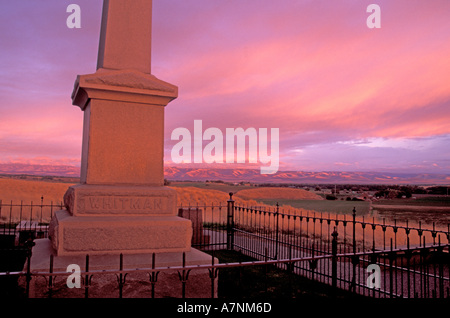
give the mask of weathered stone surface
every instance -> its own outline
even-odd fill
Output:
[[[176,215],[176,190],[167,187],[125,186],[101,185],[76,185],[69,188],[64,197],[65,208],[74,216],[81,215],[104,215],[127,216],[145,215],[164,216]]]
[[[97,66],[99,68],[120,69],[134,69],[144,73],[151,73],[151,50],[152,28],[152,1],[146,0],[104,0],[102,19],[100,34],[100,41]]]
[[[72,94],[72,99],[73,105],[79,106],[84,111],[91,99],[107,99],[115,101],[122,101],[139,103],[156,106],[165,106],[178,96],[178,87],[158,79],[154,75],[146,74],[133,70],[119,70],[99,69],[96,73],[77,76]]]
[[[203,213],[202,209],[196,208],[179,208],[178,212],[178,216],[191,220],[193,229],[192,244],[199,245],[204,245],[209,243],[210,239],[209,235],[204,235],[203,224]]]
[[[99,184],[163,186],[164,182],[163,162],[164,128],[164,107],[150,106],[142,104],[121,102],[106,100],[92,100],[84,111],[85,119],[84,124],[81,175],[81,183],[92,184]]]
[[[158,79],[153,75],[149,74],[143,74],[137,71],[132,70],[114,71],[108,71],[101,68],[97,73],[90,75],[86,75],[79,77],[80,85],[83,87],[87,88],[89,84],[92,84],[92,89],[96,84],[98,88],[103,87],[108,90],[111,86],[116,89],[120,87],[129,88],[139,90],[143,90],[142,94],[149,94],[149,91],[158,91],[173,94],[177,94],[177,87],[166,82],[164,82]]]
[[[189,251],[191,247],[192,227],[191,221],[174,216],[123,217],[117,216],[71,216],[66,210],[56,211],[49,227],[49,236],[53,244],[52,245],[57,255],[101,254],[110,253],[114,254],[127,253],[180,252]]]

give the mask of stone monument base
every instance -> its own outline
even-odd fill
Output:
[[[95,273],[92,277],[88,290],[88,298],[120,298],[118,278],[114,273],[96,273],[96,271],[113,270],[120,270],[120,254],[99,254],[89,256],[89,270]],[[122,298],[152,298],[152,286],[149,271],[132,272],[136,269],[147,269],[152,268],[152,254],[144,253],[123,255],[123,270],[128,271],[122,291]],[[81,272],[85,271],[86,261],[86,255],[56,256],[49,239],[40,239],[35,241],[36,245],[33,247],[30,265],[31,272],[50,272],[50,256],[53,255],[53,273],[67,272],[67,267],[72,264],[79,265]],[[217,276],[212,284],[208,269],[194,269],[189,272],[185,287],[185,298],[206,298],[217,297]],[[183,272],[181,268],[166,270],[161,270],[157,276],[154,292],[154,298],[181,298],[183,294],[183,284],[181,279]],[[51,297],[58,298],[84,298],[86,292],[84,283],[85,275],[81,274],[81,288],[68,288],[67,279],[71,272],[66,275],[55,277]],[[30,298],[38,298],[49,297],[49,278],[33,274],[30,284],[29,294]],[[183,253],[155,253],[155,268],[181,267],[183,263]],[[185,265],[211,265],[213,260],[212,256],[195,249],[185,253]],[[20,279],[20,286],[25,287],[25,276]],[[219,260],[215,259],[213,263],[217,264]]]
[[[50,224],[49,231],[49,236],[52,242],[52,246],[58,256],[113,253],[114,254],[154,253],[165,252],[182,252],[189,251],[191,247],[192,228],[191,221],[175,216],[132,216],[128,217],[120,216],[72,216],[67,210],[61,210],[56,212]]]

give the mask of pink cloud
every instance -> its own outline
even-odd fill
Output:
[[[171,147],[170,132],[177,127],[191,127],[195,119],[202,119],[206,127],[276,127],[280,128],[280,149],[284,165],[318,167],[323,158],[323,167],[339,162],[355,162],[344,158],[330,162],[322,156],[338,156],[345,148],[332,146],[337,142],[379,137],[393,138],[431,137],[448,147],[448,139],[438,137],[450,134],[450,88],[448,79],[450,50],[448,14],[450,7],[449,1],[379,1],[382,11],[382,29],[370,30],[365,26],[367,1],[342,2],[316,1],[188,1],[154,1],[153,58],[152,72],[159,78],[179,86],[180,96],[166,108],[166,149]],[[0,27],[11,31],[2,34],[0,56],[3,63],[0,72],[0,144],[4,145],[0,157],[15,156],[76,158],[80,153],[82,119],[80,110],[71,106],[70,95],[76,75],[95,72],[101,2],[79,0],[83,15],[83,29],[76,31],[65,28],[65,4],[60,1],[48,1],[44,6],[10,2],[4,5]],[[373,159],[364,157],[372,165],[389,166],[390,161],[405,155],[392,150],[388,157],[385,150],[370,151]],[[346,150],[360,156],[359,148],[353,146]],[[316,152],[312,145],[327,148],[322,152]]]
[[[213,52],[185,61],[181,68],[174,68],[181,80],[180,85],[187,91],[186,95],[181,94],[180,99],[188,104],[186,111],[196,112],[198,105],[190,108],[190,100],[204,100],[202,104],[219,104],[233,114],[239,109],[239,115],[232,118],[235,123],[258,124],[270,118],[270,123],[289,130],[301,132],[302,128],[307,129],[326,126],[325,130],[359,131],[359,136],[407,137],[449,133],[448,126],[440,125],[436,130],[436,123],[448,119],[448,113],[440,111],[438,117],[430,118],[420,117],[421,125],[402,123],[401,116],[410,116],[410,111],[418,114],[432,102],[440,101],[444,102],[450,93],[445,77],[449,72],[449,66],[446,62],[450,49],[448,40],[437,52],[435,46],[441,42],[428,38],[433,32],[433,24],[426,27],[426,33],[423,25],[412,27],[411,34],[398,40],[398,29],[403,30],[402,21],[396,21],[394,33],[384,31],[383,36],[371,36],[371,30],[359,31],[353,36],[352,30],[338,30],[344,34],[329,36],[330,41],[324,40],[317,41],[311,36],[298,35],[273,41],[248,43],[243,47],[225,47],[221,52]],[[307,43],[315,47],[314,51],[306,53],[298,43]],[[391,129],[379,129],[387,119],[391,123]],[[415,45],[422,42],[431,43],[431,47]],[[389,117],[395,113],[398,124]],[[264,93],[264,101],[258,97]],[[413,32],[420,27],[422,32]],[[253,117],[253,121],[248,121],[248,117]],[[225,117],[219,116],[222,122]],[[437,24],[442,23],[438,18]]]

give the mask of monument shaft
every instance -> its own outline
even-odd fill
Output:
[[[102,20],[97,68],[113,69],[118,70],[127,69],[131,69],[139,71],[143,73],[151,74],[151,43],[152,21],[152,2],[147,0],[104,0]]]

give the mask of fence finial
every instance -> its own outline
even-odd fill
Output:
[[[335,238],[339,235],[338,234],[336,227],[334,227],[334,230],[331,235]]]

